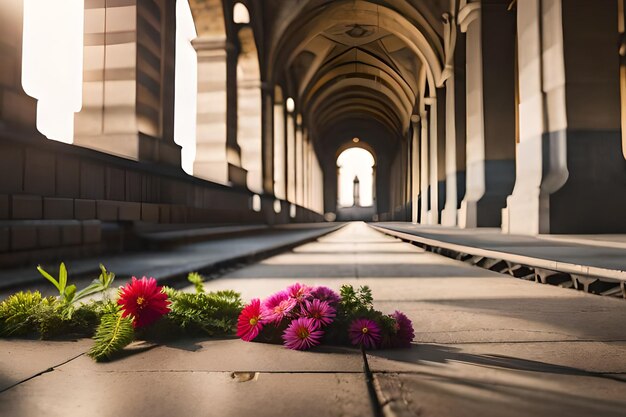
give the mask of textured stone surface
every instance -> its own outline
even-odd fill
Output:
[[[97,364],[85,356],[75,357],[91,342],[65,343],[4,341],[0,346],[0,380],[6,388],[50,368],[55,368],[0,393],[0,415],[98,416],[243,416],[375,416],[373,405],[378,401],[383,416],[557,416],[621,416],[626,408],[626,340],[622,327],[626,317],[623,301],[519,280],[436,255],[382,234],[362,224],[352,224],[318,240],[204,283],[208,290],[231,288],[241,292],[244,298],[263,297],[296,281],[338,289],[343,282],[372,287],[376,307],[386,312],[402,310],[413,320],[416,336],[411,349],[369,351],[366,357],[374,382],[368,386],[362,354],[354,348],[324,347],[308,352],[289,351],[278,345],[243,342],[235,338],[183,340],[161,346],[136,341],[117,361]],[[107,265],[117,272],[134,269],[162,273],[216,257],[276,245],[290,235],[259,234],[253,238],[235,238],[190,245],[167,252],[110,259]],[[58,401],[58,392],[71,392],[71,408]],[[290,236],[302,236],[313,231],[295,231]]]
[[[234,417],[251,415],[260,417],[291,416],[311,417],[344,416],[364,417],[373,415],[363,375],[328,373],[321,374],[261,373],[205,372],[201,371],[110,372],[94,370],[66,370],[62,367],[54,372],[45,374],[0,395],[0,415],[23,417],[39,415],[54,416],[100,416],[104,417],[133,416],[169,417],[174,416]],[[59,401],[58,392],[67,392],[69,404]]]

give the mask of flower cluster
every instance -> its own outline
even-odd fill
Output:
[[[322,286],[312,287],[297,283],[262,300],[256,298],[243,308],[238,319],[237,334],[243,341],[254,341],[279,342],[289,349],[300,350],[307,350],[324,342],[336,344],[348,343],[368,349],[409,347],[414,337],[413,325],[406,315],[397,311],[390,315],[385,315],[373,309],[370,288],[364,287],[356,291],[349,285],[342,287],[341,296],[330,288]]]

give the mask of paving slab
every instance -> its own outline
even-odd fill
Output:
[[[431,371],[418,374],[375,374],[375,380],[385,416],[462,417],[469,416],[494,417],[551,417],[560,415],[586,417],[595,416],[612,417],[623,416],[626,408],[626,383],[612,379],[573,375],[552,374],[544,372],[539,374],[526,371],[498,370],[490,368],[470,368],[450,370],[446,368],[433,366]]]
[[[372,406],[368,399],[367,388],[363,374],[340,374],[336,373],[318,374],[263,373],[241,374],[229,372],[181,371],[143,371],[113,372],[60,368],[22,384],[0,395],[0,415],[16,417],[48,416],[79,417],[89,416],[108,417],[130,416],[171,417],[175,416],[230,417],[248,416],[263,417],[290,416],[315,417],[335,416],[358,417],[373,416]]]
[[[0,339],[0,392],[5,390],[12,386],[42,373],[46,372],[79,356],[89,348],[91,341],[83,339],[75,341],[50,341],[7,339]]]
[[[358,350],[344,347],[320,347],[308,352],[299,352],[287,349],[280,345],[244,342],[236,338],[222,340],[192,339],[176,341],[166,345],[156,346],[148,344],[138,344],[134,346],[134,352],[114,361],[102,363],[94,363],[89,357],[81,357],[67,364],[63,369],[70,370],[87,370],[101,372],[159,372],[163,371],[246,372],[327,373],[331,372],[346,373],[363,373],[362,353]]]
[[[441,344],[423,343],[414,343],[410,349],[386,350],[370,351],[367,356],[369,367],[373,372],[394,372],[415,373],[428,372],[434,367],[472,366],[477,369],[484,368],[536,372],[540,378],[541,373],[571,375],[592,376],[598,374],[622,374],[626,383],[626,341],[614,342],[574,342],[565,341],[533,342]]]

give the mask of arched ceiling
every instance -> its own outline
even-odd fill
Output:
[[[262,5],[266,33],[264,33],[267,48],[264,55],[264,71],[269,81],[281,84],[287,89],[285,94],[294,97],[299,111],[317,145],[327,141],[328,133],[340,129],[356,136],[362,135],[366,129],[360,121],[372,119],[387,134],[388,140],[395,141],[404,135],[410,124],[410,118],[429,84],[431,91],[441,81],[443,56],[442,36],[443,26],[440,16],[451,8],[451,0],[302,0],[298,1],[270,0],[258,0]],[[332,143],[326,143],[324,148],[342,146],[334,138]]]

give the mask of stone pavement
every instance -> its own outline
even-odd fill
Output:
[[[515,279],[433,254],[377,232],[362,223],[351,224],[314,242],[228,274],[205,285],[211,290],[233,288],[242,292],[244,298],[263,297],[295,281],[339,287],[343,283],[372,286],[377,307],[388,312],[398,309],[408,313],[417,331],[412,349],[371,351],[364,358],[358,350],[328,347],[309,352],[288,351],[280,346],[244,342],[234,339],[212,340],[187,340],[164,346],[135,345],[127,356],[111,363],[97,364],[81,354],[90,344],[85,340],[72,342],[0,341],[0,416],[234,416],[494,416],[624,416],[626,409],[626,305],[620,300]]]

